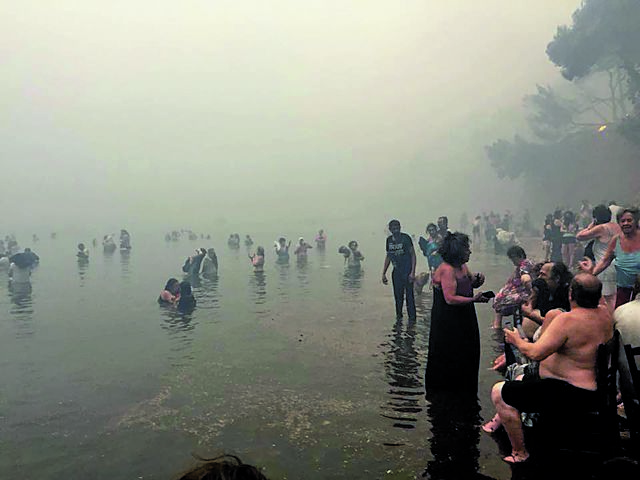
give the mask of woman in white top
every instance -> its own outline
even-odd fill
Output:
[[[577,233],[576,238],[580,241],[594,240],[592,249],[595,263],[597,264],[604,256],[609,243],[614,236],[622,234],[618,224],[611,221],[611,212],[609,208],[603,204],[596,206],[593,210],[593,216],[594,220],[585,228]],[[612,265],[603,270],[598,276],[602,283],[602,294],[609,309],[612,313],[615,309],[616,293],[616,272]]]

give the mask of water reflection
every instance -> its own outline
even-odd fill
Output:
[[[344,293],[350,293],[354,294],[358,292],[362,286],[363,270],[359,267],[345,267],[342,277],[341,282],[342,289]]]
[[[193,343],[193,332],[198,323],[193,320],[193,313],[182,313],[173,306],[163,306],[159,306],[164,321],[161,327],[169,333],[172,341],[169,356],[172,366],[184,366],[189,364],[194,358],[190,351],[191,344]]]
[[[383,408],[382,416],[394,421],[393,427],[405,429],[414,429],[418,420],[418,414],[422,411],[421,400],[424,394],[424,388],[420,371],[420,362],[416,345],[416,321],[408,321],[405,329],[403,329],[403,323],[401,319],[395,323],[389,336],[390,340],[387,344],[388,350],[385,354],[385,368],[388,382],[390,386],[389,393],[391,398]]]
[[[194,295],[197,300],[197,307],[195,308],[201,309],[216,310],[220,307],[218,290],[219,284],[219,278],[217,275],[210,277],[196,277],[196,282],[192,284]]]
[[[83,287],[85,283],[85,280],[89,265],[89,259],[87,258],[78,258],[77,263],[78,270],[78,274],[80,279],[80,287]]]
[[[489,478],[479,474],[479,444],[480,407],[476,393],[466,394],[459,392],[428,392],[426,397],[428,402],[427,413],[430,421],[432,436],[429,441],[433,458],[427,465],[422,477],[431,479],[450,480],[481,478]]]
[[[310,267],[308,260],[305,256],[301,258],[297,259],[296,264],[297,276],[298,282],[300,286],[303,293],[310,293],[309,284],[309,280],[308,275]]]
[[[120,249],[120,258],[122,277],[126,279],[130,277],[130,249]]]
[[[278,271],[278,277],[279,281],[278,288],[278,293],[284,303],[288,300],[289,296],[288,290],[289,286],[289,277],[290,267],[288,263],[284,263],[276,262],[276,268]]]
[[[32,284],[28,282],[26,283],[10,283],[8,288],[11,305],[9,312],[15,319],[18,331],[16,337],[30,336],[34,333],[32,321],[34,311],[33,307],[32,290]]]
[[[266,275],[264,271],[254,271],[249,278],[249,284],[252,295],[252,301],[255,306],[256,304],[256,314],[263,314],[267,312],[266,307],[262,306],[266,303]]]

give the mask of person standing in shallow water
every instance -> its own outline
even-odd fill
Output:
[[[386,253],[382,275],[382,283],[386,285],[388,284],[386,273],[392,262],[394,267],[392,274],[392,280],[396,311],[396,319],[401,319],[403,316],[403,305],[406,297],[407,314],[410,320],[416,320],[416,312],[414,296],[413,282],[415,278],[416,256],[412,240],[410,236],[401,232],[401,226],[399,220],[391,220],[388,225],[391,235],[386,238]]]
[[[433,300],[425,381],[426,392],[437,391],[454,391],[477,392],[480,355],[480,341],[479,330],[474,303],[486,303],[490,299],[480,293],[473,295],[473,289],[481,286],[484,282],[484,275],[480,273],[472,273],[467,266],[471,252],[469,238],[466,234],[457,232],[447,234],[439,251],[443,261],[434,274],[433,279]]]

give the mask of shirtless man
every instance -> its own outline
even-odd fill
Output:
[[[597,347],[613,337],[613,320],[606,306],[600,304],[602,285],[599,279],[591,274],[580,273],[572,280],[570,292],[571,311],[559,314],[550,322],[545,322],[540,338],[534,344],[522,339],[517,331],[505,329],[505,341],[514,345],[528,358],[539,361],[539,379],[525,375],[522,381],[500,382],[493,386],[491,396],[498,413],[499,420],[505,428],[512,446],[512,453],[503,460],[508,463],[519,463],[528,459],[529,454],[525,447],[520,412],[537,412],[552,411],[560,408],[559,402],[582,406],[590,410],[596,408],[597,403],[595,366]]]

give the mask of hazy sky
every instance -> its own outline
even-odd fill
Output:
[[[77,222],[80,214],[86,221],[125,224],[144,222],[174,226],[241,217],[244,224],[254,219],[355,218],[375,208],[393,216],[423,214],[429,220],[444,211],[495,205],[499,196],[511,194],[508,186],[495,195],[497,183],[480,146],[509,131],[509,116],[499,114],[520,107],[522,95],[533,91],[536,83],[555,83],[560,76],[544,53],[558,25],[568,23],[580,0],[317,1],[303,0],[202,1],[114,0],[108,2],[63,0],[52,2],[23,0],[3,3],[0,18],[0,161],[6,179],[1,195],[3,210],[15,213],[14,221],[51,225]]]

